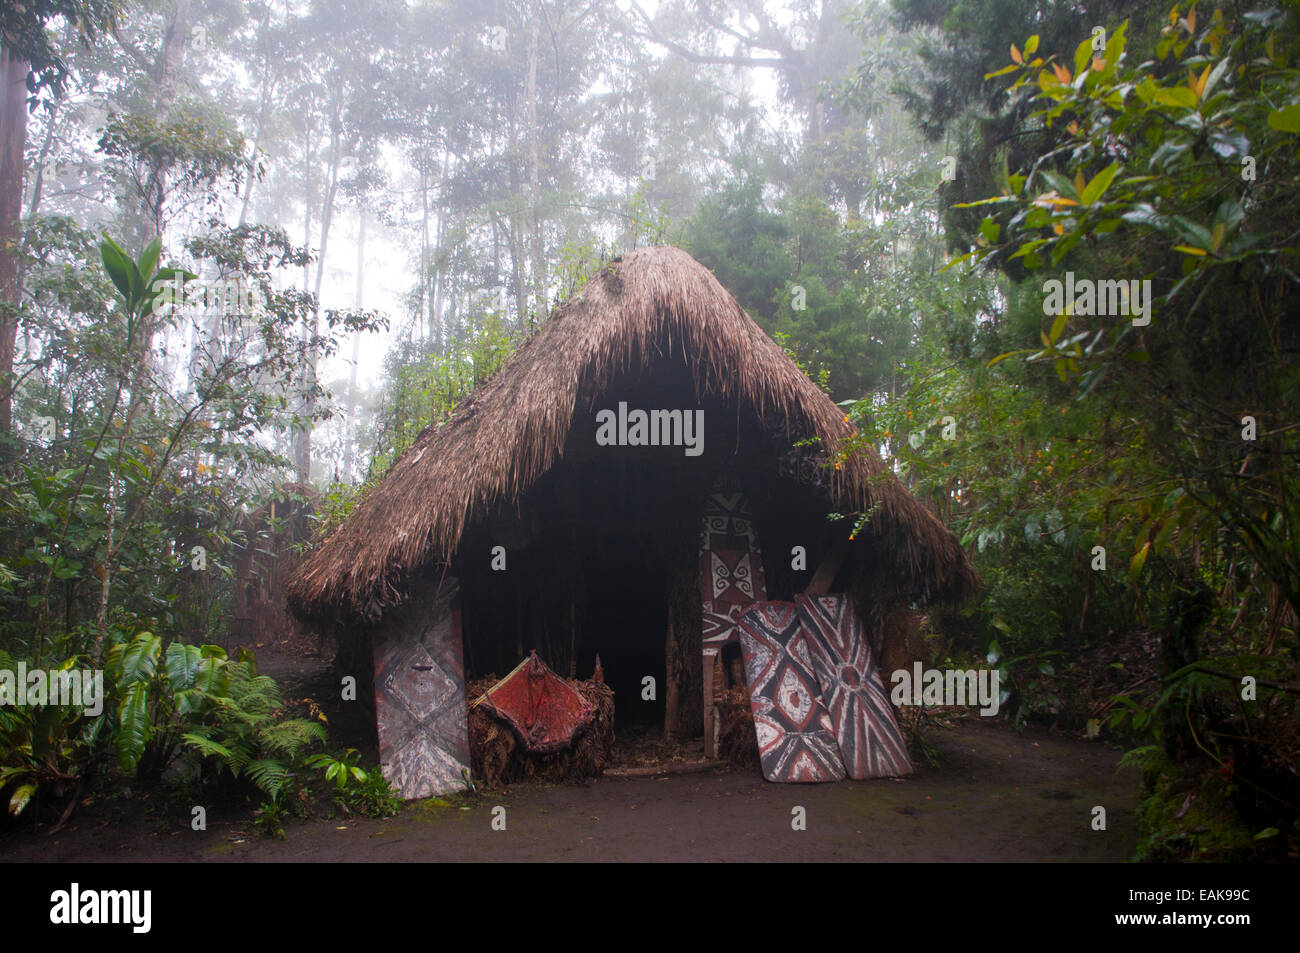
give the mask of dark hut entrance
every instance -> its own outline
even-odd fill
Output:
[[[700,506],[711,476],[703,467],[684,469],[620,449],[602,455],[577,448],[539,480],[523,502],[468,530],[461,551],[462,614],[468,678],[505,674],[532,649],[560,675],[589,678],[599,654],[605,681],[615,690],[615,727],[620,739],[664,740],[666,727],[675,741],[698,737],[702,720],[699,589],[696,569]],[[493,571],[490,553],[496,545],[505,545],[507,570]]]
[[[616,693],[616,728],[620,734],[662,735],[664,720],[665,653],[664,638],[667,623],[666,580],[662,557],[637,534],[625,531],[612,531],[596,536],[583,560],[583,574],[586,585],[585,625],[580,629],[577,647],[578,671],[584,675],[593,669],[598,654],[606,681]],[[654,679],[648,686],[644,679]]]

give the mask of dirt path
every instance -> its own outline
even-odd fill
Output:
[[[921,766],[915,778],[807,786],[770,784],[756,772],[729,769],[663,778],[606,778],[589,785],[521,785],[475,798],[453,797],[409,804],[400,816],[384,820],[328,819],[290,822],[285,841],[259,837],[245,820],[210,814],[207,832],[192,832],[186,815],[149,819],[147,810],[85,817],[53,839],[18,831],[0,840],[0,859],[14,861],[402,861],[663,860],[1064,861],[1124,861],[1134,853],[1137,777],[1134,771],[1115,772],[1119,751],[1034,729],[1018,734],[1007,725],[972,719],[927,735],[941,756],[939,767]],[[1091,830],[1093,805],[1106,807],[1107,831]],[[805,808],[807,830],[792,831],[792,808]],[[495,806],[505,807],[506,831],[492,830],[492,813]]]

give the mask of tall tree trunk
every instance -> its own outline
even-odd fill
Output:
[[[4,82],[0,95],[0,437],[8,436],[12,428],[13,372],[20,300],[19,261],[24,170],[23,163],[27,129],[26,84],[29,68],[27,61],[10,55],[8,49],[0,49],[0,81]]]
[[[313,176],[312,125],[309,112],[305,130],[304,149],[304,247],[310,250],[314,207]],[[307,419],[294,432],[292,440],[292,453],[295,469],[295,480],[300,483],[308,482],[310,475],[310,448],[311,422]],[[303,290],[307,291],[311,285],[309,260],[303,263]],[[312,327],[304,322],[301,339],[306,348],[312,337]],[[310,402],[305,398],[298,405],[297,412],[301,417],[310,413]]]
[[[529,191],[531,226],[532,281],[534,292],[533,321],[545,312],[545,265],[541,237],[539,209],[539,153],[537,119],[537,74],[540,19],[539,0],[531,0],[531,25],[527,83],[529,154]]]
[[[438,187],[438,204],[435,225],[435,235],[433,253],[432,293],[430,303],[430,329],[434,347],[438,353],[446,353],[449,343],[445,325],[442,319],[444,288],[442,258],[444,246],[444,237],[448,213],[446,184],[450,158],[450,149],[444,147],[442,163]]]
[[[263,57],[263,71],[258,114],[254,135],[251,154],[247,164],[245,186],[238,223],[241,227],[245,224],[256,177],[257,158],[271,96],[271,57],[264,48]],[[261,27],[261,34],[264,39],[268,34],[272,8],[268,3]]]
[[[53,138],[59,112],[60,100],[53,100],[48,111],[46,128],[41,147],[35,166],[32,195],[28,207],[27,218],[33,218],[37,213],[41,202],[43,190],[45,167],[52,149]]]
[[[322,204],[321,229],[321,239],[314,284],[313,323],[311,334],[313,342],[320,332],[320,300],[335,199],[337,194],[339,165],[341,157],[341,113],[342,107],[341,90],[335,101],[335,114],[331,123],[328,181]],[[295,448],[295,469],[298,482],[305,483],[310,481],[312,434],[314,427],[310,419],[315,410],[315,400],[311,399],[305,403],[304,414],[308,419],[305,424],[298,432]],[[317,378],[316,355],[314,351],[308,355],[307,378],[308,386],[314,386]]]
[[[357,384],[360,353],[361,331],[356,331],[353,336],[352,359],[349,381],[347,408],[344,423],[346,429],[345,438],[344,471],[346,480],[354,479],[353,467],[356,429],[354,418],[357,402]],[[366,215],[364,205],[359,210],[356,274],[354,306],[359,311],[363,308],[364,292],[366,226]]]
[[[429,174],[422,164],[419,171],[421,215],[421,228],[419,294],[418,306],[416,312],[424,317],[425,327],[424,339],[432,346],[434,334],[434,315],[432,285],[430,269],[429,214]]]
[[[171,18],[166,29],[154,72],[155,88],[155,101],[154,120],[160,124],[165,123],[169,116],[177,96],[177,84],[184,62],[186,43],[190,26],[190,0],[174,0]],[[166,199],[166,171],[156,166],[150,170],[146,184],[143,210],[150,234],[144,235],[142,244],[161,236],[163,228],[163,211]]]

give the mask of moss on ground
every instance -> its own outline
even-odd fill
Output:
[[[1203,861],[1247,861],[1264,859],[1260,852],[1271,852],[1271,845],[1255,839],[1255,833],[1245,823],[1234,805],[1229,781],[1201,764],[1181,765],[1160,757],[1148,766],[1143,787],[1144,797],[1137,811],[1138,849],[1134,859],[1140,862]]]

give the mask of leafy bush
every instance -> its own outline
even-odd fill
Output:
[[[118,692],[116,748],[122,767],[157,779],[181,751],[197,762],[198,772],[246,779],[272,799],[280,798],[309,744],[327,739],[323,725],[309,719],[283,717],[281,690],[270,676],[258,676],[251,656],[232,661],[218,645],[193,646],[174,641],[166,650],[164,664],[160,671],[161,640],[147,631],[111,650],[109,666]]]
[[[46,789],[61,797],[67,788],[80,782],[95,761],[96,746],[100,743],[103,720],[85,715],[84,708],[62,705],[0,706],[0,793],[8,791],[7,811],[15,816],[21,813],[42,789]],[[77,667],[82,660],[78,657],[71,657],[54,666],[55,671],[66,671]],[[16,670],[16,660],[0,650],[0,669]]]
[[[356,749],[348,748],[341,755],[317,754],[306,761],[308,767],[323,768],[326,780],[334,785],[336,794],[334,801],[348,813],[357,813],[374,817],[388,817],[399,813],[404,802],[389,785],[381,770],[377,769],[365,770],[358,765],[360,756]]]

